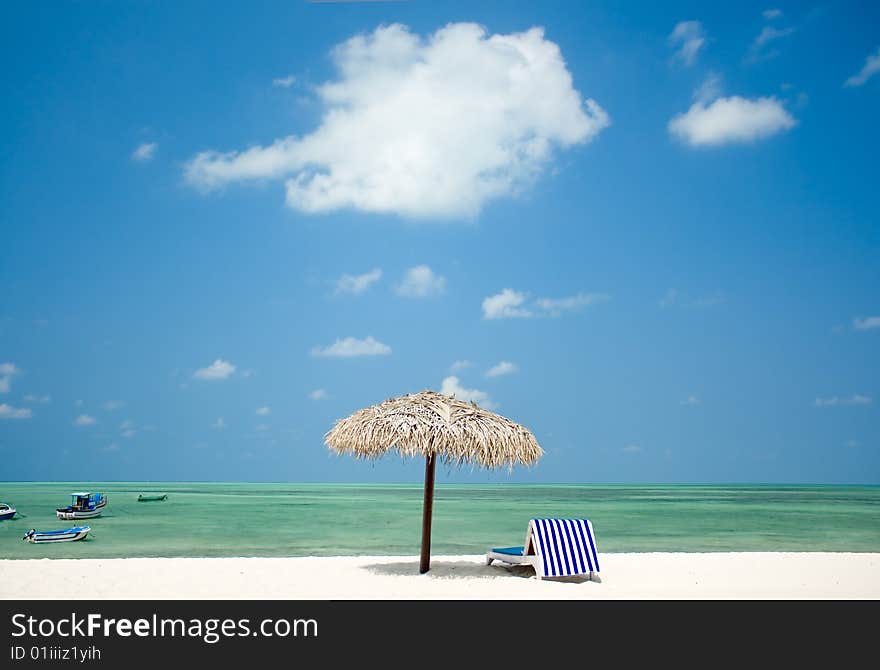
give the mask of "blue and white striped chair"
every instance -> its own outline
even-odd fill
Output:
[[[587,575],[591,580],[598,576],[599,566],[596,541],[591,522],[586,519],[531,519],[529,525],[524,547],[494,548],[486,553],[486,564],[490,566],[494,559],[513,564],[528,564],[534,567],[537,578]]]

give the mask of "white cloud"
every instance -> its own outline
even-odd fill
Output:
[[[668,38],[670,45],[677,49],[674,57],[682,62],[687,66],[693,65],[699,52],[706,45],[706,33],[700,21],[691,20],[693,21],[683,21],[678,23]]]
[[[622,451],[626,453],[639,453],[643,451],[642,447],[632,444],[631,445],[627,445],[622,448]]]
[[[784,14],[781,10],[774,8],[763,10],[762,15],[766,20],[772,20],[780,17]]]
[[[746,57],[746,61],[751,63],[772,58],[778,55],[778,50],[772,50],[770,45],[775,42],[790,35],[795,32],[795,27],[781,28],[777,28],[770,26],[765,26],[757,36],[750,46]]]
[[[738,142],[751,142],[791,128],[796,124],[795,120],[785,109],[781,102],[774,97],[763,97],[755,99],[748,99],[737,96],[719,98],[710,104],[705,101],[696,101],[686,113],[680,114],[669,121],[668,128],[671,134],[692,146],[712,146]]]
[[[142,143],[132,153],[131,158],[136,161],[142,162],[151,160],[154,156],[157,147],[157,143],[152,142],[150,143]]]
[[[382,355],[389,355],[392,351],[390,347],[374,339],[371,335],[362,340],[351,337],[347,337],[343,339],[337,339],[332,345],[322,348],[318,347],[312,348],[311,355],[321,357],[348,357]]]
[[[455,376],[448,376],[442,380],[440,393],[451,396],[464,401],[473,402],[487,409],[492,409],[497,407],[486,392],[474,389],[468,389],[461,386],[459,378]]]
[[[872,403],[872,399],[871,397],[858,394],[855,394],[849,397],[840,397],[836,396],[824,398],[816,398],[814,404],[818,407],[840,406],[847,405],[867,405]]]
[[[853,321],[853,327],[857,330],[867,330],[880,328],[880,316],[873,316],[869,317],[856,317]]]
[[[658,303],[661,308],[665,308],[673,305],[678,301],[679,293],[677,289],[668,289],[664,295],[659,301]]]
[[[308,394],[310,399],[314,400],[318,400],[327,399],[328,395],[325,389],[315,389]]]
[[[96,418],[86,414],[82,414],[77,416],[73,422],[73,425],[79,427],[85,426],[92,425],[96,422]]]
[[[609,116],[593,99],[584,99],[575,88],[558,46],[545,38],[541,28],[505,35],[488,35],[483,27],[470,23],[449,24],[424,39],[400,24],[382,26],[367,35],[356,35],[331,52],[339,77],[316,88],[325,113],[317,129],[307,135],[281,137],[271,144],[232,152],[204,151],[185,165],[185,179],[205,192],[235,182],[286,178],[286,204],[308,214],[348,208],[417,218],[474,217],[487,201],[519,192],[545,170],[555,150],[590,141],[610,123]]]
[[[345,274],[336,281],[336,293],[343,293],[360,294],[367,290],[370,286],[381,278],[382,274],[382,269],[376,268],[364,274],[358,275],[353,275]]]
[[[495,377],[514,373],[518,371],[518,367],[513,363],[506,361],[502,361],[492,367],[485,373],[487,377]]]
[[[122,401],[116,400],[108,400],[101,405],[102,409],[106,411],[114,411],[121,408],[126,404]]]
[[[861,86],[867,82],[873,75],[880,71],[880,46],[875,51],[868,55],[862,68],[858,74],[849,77],[844,84],[845,87],[856,87]]]
[[[576,311],[586,306],[609,300],[611,298],[607,294],[591,293],[580,293],[574,296],[556,299],[544,298],[536,300],[536,306],[551,316],[560,316],[563,312],[572,311]]]
[[[689,395],[686,399],[681,401],[679,404],[689,406],[698,405],[702,402],[697,396],[693,395]]]
[[[121,436],[127,438],[131,438],[135,436],[137,432],[133,429],[126,429],[121,432]]]
[[[121,448],[120,447],[117,443],[111,443],[105,447],[105,451],[117,451]]]
[[[436,275],[428,265],[419,265],[408,270],[403,280],[396,290],[399,295],[406,297],[420,298],[433,296],[441,294],[445,291],[446,279],[442,276]]]
[[[266,424],[260,424],[255,427],[256,432],[257,431],[262,432],[268,431],[270,427]]]
[[[261,407],[256,410],[256,414],[260,416],[267,416],[271,414],[271,408],[267,406],[262,406],[264,407]]]
[[[18,419],[31,418],[33,412],[28,408],[17,408],[4,403],[0,405],[0,419]]]
[[[24,396],[24,402],[46,404],[51,401],[51,397],[48,395],[44,395],[42,396],[33,394],[29,394]]]
[[[209,381],[226,379],[235,372],[236,366],[228,362],[221,359],[216,359],[211,365],[197,370],[193,375],[194,378]]]
[[[473,364],[467,360],[456,360],[450,367],[450,372],[455,372],[460,371],[469,367]]]
[[[499,293],[484,299],[482,305],[484,319],[517,318],[529,318],[538,316],[559,317],[565,312],[576,311],[593,304],[606,301],[611,298],[607,294],[582,292],[572,296],[561,298],[539,298],[527,305],[528,294],[505,288]]]
[[[508,288],[505,288],[498,294],[485,298],[482,303],[483,315],[483,319],[516,318],[527,318],[533,315],[530,311],[522,307],[527,298],[526,294],[518,292]]]
[[[226,428],[226,424],[223,418],[224,417],[219,417],[212,425],[211,423],[211,427],[215,429],[222,429]]]
[[[133,428],[134,426],[133,422],[130,420],[126,420],[122,422],[121,421],[120,427],[119,425],[120,430],[124,430]]]
[[[13,363],[8,362],[0,364],[0,393],[8,393],[11,389],[11,384],[13,376],[20,374],[20,371]]]
[[[272,83],[273,87],[290,88],[296,81],[296,77],[292,75],[288,75],[288,76],[280,78],[273,78]]]

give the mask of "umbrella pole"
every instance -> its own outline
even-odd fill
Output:
[[[423,514],[422,539],[420,566],[419,571],[421,575],[429,571],[430,563],[431,528],[436,456],[432,453],[426,457]]]

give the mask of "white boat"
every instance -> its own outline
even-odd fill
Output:
[[[72,498],[72,504],[65,508],[58,508],[55,515],[60,519],[70,520],[94,518],[100,516],[106,503],[106,498],[104,498],[104,505],[99,505],[93,494],[86,492],[75,492],[70,494]]]
[[[16,509],[5,503],[0,503],[0,520],[5,520],[12,519],[16,513]]]
[[[90,526],[83,526],[59,530],[49,531],[37,531],[31,528],[28,532],[22,539],[32,543],[46,543],[63,542],[80,540],[86,537],[90,530]]]

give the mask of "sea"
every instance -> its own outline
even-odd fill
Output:
[[[421,484],[330,484],[193,482],[0,482],[0,500],[18,509],[17,518],[0,522],[0,559],[155,557],[182,557],[418,555],[421,538],[423,489]],[[433,510],[432,555],[482,554],[490,547],[522,545],[529,519],[544,517],[590,518],[600,552],[880,552],[880,486],[728,485],[608,485],[443,484],[436,486]],[[57,520],[54,509],[67,505],[72,491],[104,492],[109,501],[101,517],[77,522]],[[47,545],[23,542],[21,538],[31,528],[42,531],[88,524],[92,529],[86,540]],[[168,494],[166,501],[138,502],[139,494]]]

